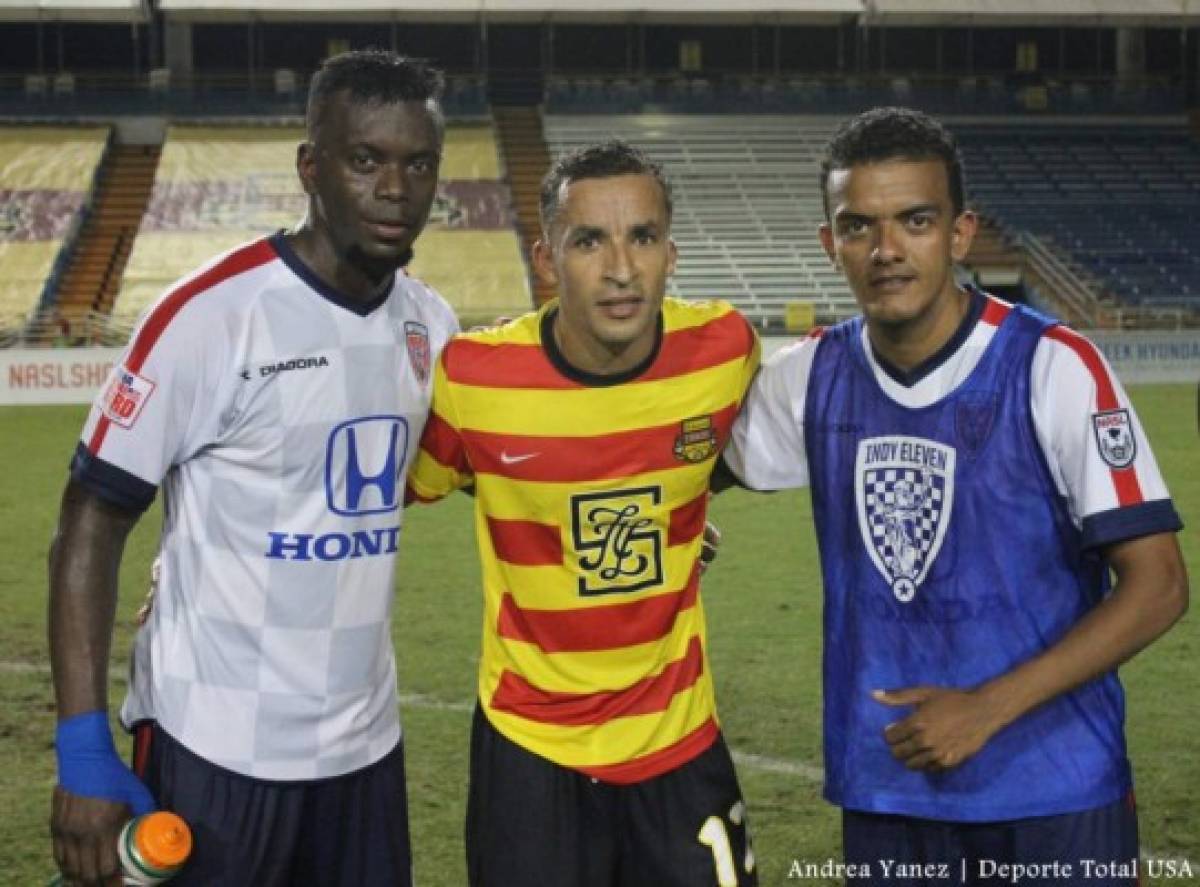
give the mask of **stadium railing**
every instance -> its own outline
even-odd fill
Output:
[[[74,89],[64,92],[28,89],[29,74],[0,74],[0,116],[22,119],[93,117],[120,114],[156,114],[192,117],[235,115],[303,116],[309,72],[290,71],[295,88],[282,88],[290,78],[277,76],[276,70],[258,72],[253,76],[246,72],[199,72],[187,77],[165,74],[165,68],[142,74],[117,73],[110,71],[73,71]],[[450,73],[443,104],[450,116],[463,117],[485,115],[488,107],[484,79],[472,74]]]

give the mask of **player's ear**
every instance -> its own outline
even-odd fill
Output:
[[[534,271],[541,280],[548,285],[557,287],[558,283],[558,276],[554,265],[552,249],[548,241],[548,236],[544,234],[535,243],[532,252],[532,260]]]
[[[840,270],[840,262],[837,256],[832,227],[827,221],[819,226],[819,238],[823,248],[832,264]]]
[[[316,149],[314,144],[307,140],[297,145],[296,162],[297,174],[305,193],[310,196],[316,195]]]
[[[667,245],[668,251],[667,274],[669,276],[675,273],[678,255],[678,250],[676,242],[672,238],[668,238]]]
[[[969,252],[974,236],[978,229],[978,218],[972,210],[964,209],[954,220],[951,235],[951,256],[956,263],[964,260]]]

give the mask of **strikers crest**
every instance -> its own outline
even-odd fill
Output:
[[[1115,469],[1128,468],[1133,462],[1136,455],[1136,445],[1129,413],[1127,409],[1118,409],[1094,414],[1092,418],[1094,430],[1100,455],[1109,466]]]
[[[428,381],[431,362],[431,351],[427,326],[416,321],[406,321],[404,325],[405,337],[409,359],[415,374],[420,382],[424,384]]]
[[[874,563],[900,602],[909,602],[913,599],[939,552],[951,517],[954,493],[955,449],[937,442],[913,437],[896,436],[865,439],[858,444],[855,467],[855,484],[857,515],[863,541]]]
[[[673,452],[677,459],[691,463],[702,462],[717,453],[717,433],[711,415],[706,415],[682,420],[679,434],[674,441]]]

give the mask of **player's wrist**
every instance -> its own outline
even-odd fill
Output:
[[[154,809],[154,803],[145,786],[121,760],[116,750],[106,711],[98,710],[78,714],[58,722],[55,733],[55,748],[58,767],[58,785],[72,794],[128,804],[136,815]]]
[[[90,794],[79,789],[87,787],[91,781],[89,771],[99,759],[109,758],[119,760],[106,711],[96,710],[75,715],[58,721],[55,732],[55,746],[60,786],[76,794]]]

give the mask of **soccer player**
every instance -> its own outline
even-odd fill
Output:
[[[50,559],[50,639],[59,721],[56,737],[59,771],[51,823],[56,861],[66,878],[86,884],[113,883],[117,832],[127,817],[156,804],[182,814],[196,835],[193,857],[174,885],[409,885],[411,874],[403,757],[390,630],[391,597],[405,473],[425,422],[431,391],[431,359],[458,326],[441,297],[402,272],[434,199],[445,126],[439,104],[442,75],[422,62],[373,51],[334,56],[314,76],[296,169],[309,203],[307,217],[294,229],[235,249],[174,286],[148,310],[88,419],[75,456]],[[157,599],[136,640],[132,683],[120,717],[135,734],[135,775],[118,759],[107,723],[106,684],[119,564],[125,537],[162,484],[165,504]]]
[[[827,799],[843,807],[844,850],[863,883],[983,879],[992,863],[1037,865],[1030,878],[1093,884],[1080,860],[1129,861],[1137,857],[1136,818],[1123,730],[1124,699],[1115,668],[1167,630],[1187,608],[1187,579],[1174,533],[1181,527],[1137,416],[1098,350],[1086,338],[1035,312],[956,283],[953,265],[968,253],[977,218],[964,206],[964,169],[953,138],[941,125],[918,112],[874,109],[843,124],[828,146],[820,178],[827,216],[820,241],[853,290],[862,315],[782,349],[765,364],[734,430],[725,461],[747,485],[761,490],[810,485],[824,579],[824,747]]]
[[[542,237],[533,254],[537,273],[557,286],[558,299],[506,325],[453,339],[436,365],[433,409],[409,482],[414,497],[427,501],[472,484],[485,600],[477,707],[472,730],[466,839],[469,880],[474,887],[690,887],[757,883],[740,789],[719,729],[705,647],[705,625],[698,585],[709,476],[758,362],[758,340],[744,318],[722,302],[688,303],[663,296],[675,262],[669,185],[658,166],[627,144],[611,142],[563,155],[548,171],[541,188]]]

